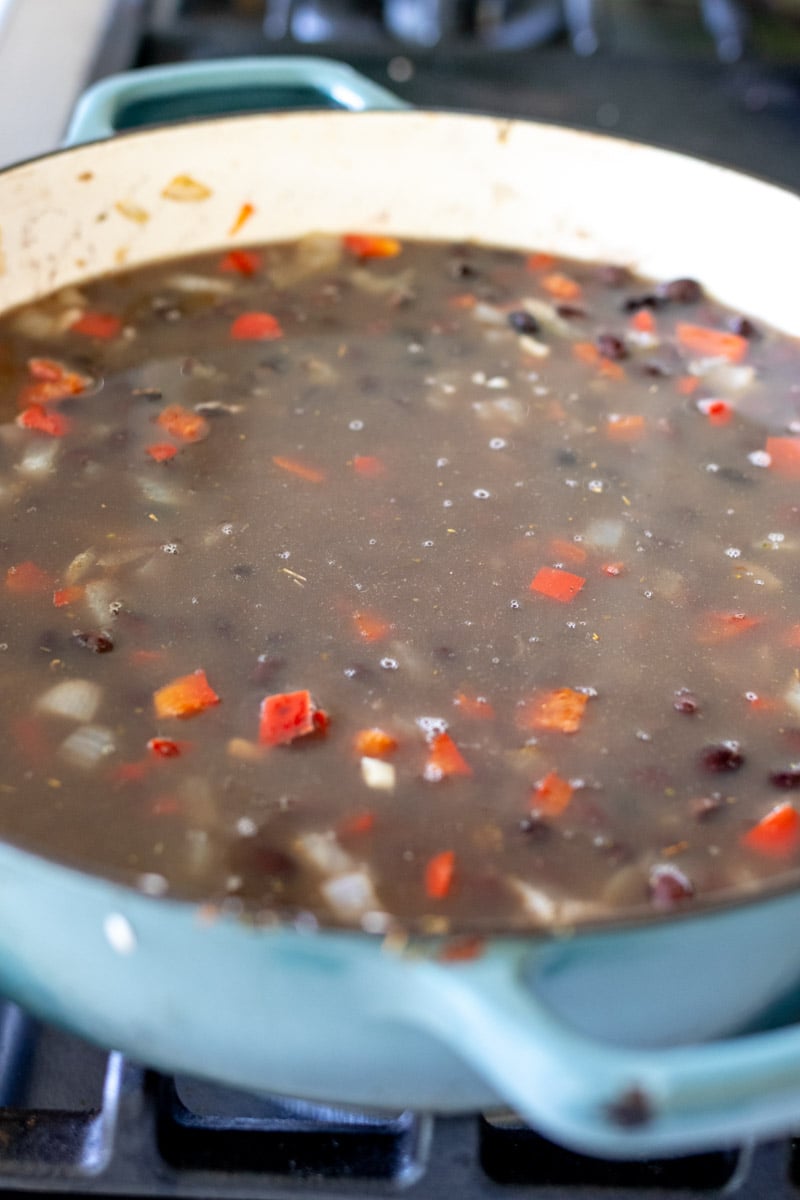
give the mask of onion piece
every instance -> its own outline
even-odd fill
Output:
[[[364,293],[379,296],[394,293],[407,293],[411,291],[415,273],[413,269],[407,269],[392,275],[378,275],[363,267],[357,267],[350,272],[348,278],[356,289]]]
[[[576,340],[579,334],[574,325],[560,316],[554,305],[544,300],[532,297],[522,299],[520,306],[523,310],[536,319],[543,329],[560,337]]]
[[[114,615],[112,607],[115,598],[113,585],[110,579],[94,580],[86,584],[84,594],[86,604],[96,622],[102,626],[108,621],[110,616]]]
[[[60,451],[60,443],[52,437],[45,439],[37,439],[29,445],[21,460],[16,466],[16,470],[23,474],[31,476],[37,476],[50,473],[55,469],[55,463]]]
[[[60,682],[49,689],[39,697],[36,706],[38,711],[84,723],[91,721],[97,710],[102,694],[102,688],[97,683],[82,679],[68,679]]]
[[[584,542],[592,546],[606,550],[615,549],[622,539],[625,529],[623,521],[612,518],[597,518],[589,523],[584,534]]]
[[[361,867],[344,874],[339,874],[321,884],[320,892],[336,916],[343,921],[350,921],[363,917],[366,913],[380,910],[381,904],[376,894],[372,877],[365,867]]]
[[[283,262],[269,268],[269,278],[275,287],[282,290],[301,282],[315,274],[335,269],[343,255],[341,237],[322,234],[311,234],[299,241],[292,257]]]
[[[510,330],[506,313],[502,310],[492,305],[483,302],[479,302],[470,310],[474,320],[480,324],[508,328],[510,335]]]
[[[355,866],[354,860],[340,845],[333,830],[321,833],[313,832],[302,835],[295,840],[294,847],[297,854],[307,865],[327,875],[341,874],[352,870]]]
[[[520,899],[524,913],[538,925],[568,925],[596,917],[608,910],[602,903],[569,899],[553,895],[516,877],[510,876],[505,881]]]
[[[92,769],[104,758],[115,752],[116,746],[113,732],[105,726],[90,725],[82,725],[71,733],[60,746],[59,754],[73,766],[87,770]]]
[[[800,716],[800,679],[795,677],[790,684],[784,696],[787,704],[799,718]]]
[[[521,426],[526,422],[528,413],[526,405],[514,397],[505,396],[497,399],[474,401],[472,407],[479,419],[488,422],[497,422],[498,426],[504,428],[510,426]]]
[[[214,278],[187,272],[180,272],[170,275],[165,282],[167,287],[188,294],[196,294],[229,295],[233,290],[234,285],[230,280]]]
[[[392,791],[396,784],[396,770],[393,764],[380,759],[365,756],[360,759],[361,775],[366,785],[372,789]]]

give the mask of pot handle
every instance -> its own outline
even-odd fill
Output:
[[[343,109],[356,112],[371,109],[404,109],[410,106],[390,92],[344,64],[323,58],[303,57],[252,57],[183,63],[125,72],[104,79],[90,87],[78,101],[64,140],[67,146],[104,139],[123,131],[165,122],[246,112],[318,108]]]
[[[469,1063],[519,1116],[544,1136],[581,1153],[607,1158],[675,1155],[745,1143],[751,1139],[788,1133],[800,1123],[800,1025],[691,1045],[652,1049],[631,1048],[593,1039],[565,1023],[530,987],[539,962],[547,963],[549,949],[507,951],[496,944],[482,959],[468,963],[415,962],[411,974],[416,977],[404,1001],[398,994],[390,1003],[403,1023],[421,1024]]]

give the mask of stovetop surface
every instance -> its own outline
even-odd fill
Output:
[[[370,1200],[401,1195],[411,1200],[439,1200],[452,1194],[462,1200],[721,1200],[796,1200],[800,1197],[800,1142],[788,1139],[663,1161],[605,1162],[561,1150],[509,1116],[432,1117],[408,1113],[367,1114],[284,1099],[254,1097],[193,1079],[162,1076],[35,1021],[10,1004],[0,1004],[0,1194],[195,1198],[202,1200],[306,1200],[328,1196],[344,1200]]]

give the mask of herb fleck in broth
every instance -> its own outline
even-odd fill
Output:
[[[800,856],[800,617],[796,596],[800,534],[800,350],[796,342],[721,308],[691,279],[652,285],[620,269],[498,250],[350,236],[205,255],[106,278],[8,314],[0,321],[3,701],[0,836],[50,857],[163,894],[380,931],[393,922],[436,932],[568,923],[638,911],[668,912],[795,873]]]

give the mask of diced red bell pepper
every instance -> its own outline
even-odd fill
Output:
[[[359,259],[379,258],[383,259],[396,257],[401,253],[402,245],[397,239],[390,237],[375,235],[348,234],[343,237],[343,244],[348,251]]]
[[[762,622],[762,618],[749,615],[743,612],[720,612],[716,611],[704,614],[700,624],[697,640],[702,644],[712,645],[724,642],[741,635],[759,626]]]
[[[49,591],[52,587],[52,576],[32,561],[25,561],[19,564],[10,566],[7,570],[6,577],[6,588],[10,591],[21,594],[34,594]]]
[[[462,714],[473,719],[484,720],[491,720],[496,716],[493,706],[485,696],[477,696],[461,691],[456,694],[453,702],[459,709]]]
[[[554,817],[558,816],[568,807],[574,790],[569,781],[561,777],[555,770],[551,770],[535,787],[532,806],[535,812],[543,816]]]
[[[358,475],[367,478],[378,478],[386,474],[386,468],[382,459],[376,456],[368,455],[356,455],[352,461],[353,468]]]
[[[87,311],[70,326],[71,331],[95,339],[110,340],[116,337],[122,329],[122,321],[120,317],[109,313],[93,311]]]
[[[77,603],[83,596],[85,588],[81,585],[75,585],[64,588],[58,589],[53,592],[53,605],[58,608],[65,607]]]
[[[299,460],[282,456],[273,456],[272,461],[278,468],[307,481],[318,484],[325,481],[325,472]]]
[[[219,270],[224,273],[233,273],[248,277],[255,275],[262,267],[262,256],[256,252],[244,250],[233,250],[224,255],[219,261]]]
[[[566,687],[544,693],[521,705],[517,714],[517,726],[524,730],[537,730],[559,732],[569,734],[577,732],[580,728],[588,700],[588,695]]]
[[[177,455],[178,451],[177,447],[169,443],[156,443],[145,446],[145,451],[155,462],[160,463],[169,461]]]
[[[424,769],[424,778],[430,782],[438,782],[443,779],[453,776],[471,776],[473,771],[448,733],[442,732],[433,736],[430,742],[429,754]]]
[[[23,428],[29,429],[53,437],[63,437],[69,432],[71,425],[70,421],[61,413],[45,408],[43,404],[37,403],[28,406],[17,416],[17,424]]]
[[[800,478],[800,437],[775,436],[767,438],[765,448],[771,459],[770,467],[779,473],[795,479]]]
[[[773,808],[752,828],[741,839],[744,846],[765,856],[775,858],[789,858],[800,848],[800,815],[790,802],[784,802]]]
[[[149,740],[147,745],[152,754],[159,758],[171,758],[180,756],[185,743],[180,743],[174,739],[159,737],[154,737]]]
[[[198,669],[193,673],[179,678],[159,689],[154,694],[154,702],[156,714],[159,718],[174,717],[189,717],[200,713],[210,707],[220,703],[220,698],[210,685],[203,669]]]
[[[749,344],[747,339],[734,333],[688,323],[680,322],[676,326],[676,339],[681,349],[689,353],[703,357],[719,357],[734,363],[741,363],[748,352]]]
[[[454,851],[446,850],[435,855],[427,862],[425,870],[425,888],[427,896],[432,899],[444,899],[451,890],[455,873],[456,859]]]
[[[569,603],[577,596],[586,582],[586,578],[562,569],[545,566],[540,568],[530,585],[530,590],[538,593],[563,603]]]
[[[283,337],[283,330],[277,318],[266,312],[254,311],[240,314],[231,324],[229,332],[232,339],[237,340],[275,340]]]
[[[373,612],[360,611],[353,614],[353,620],[357,634],[361,640],[367,643],[375,643],[385,638],[391,630],[390,624]]]
[[[180,405],[174,404],[168,406],[159,413],[155,422],[170,435],[186,442],[194,443],[205,439],[208,435],[210,428],[208,421],[201,415]]]
[[[307,689],[291,693],[281,693],[268,696],[262,700],[260,708],[259,743],[273,746],[290,743],[296,739],[317,732],[323,732],[328,724],[327,714],[318,709]]]

